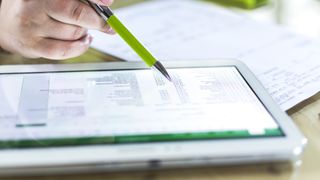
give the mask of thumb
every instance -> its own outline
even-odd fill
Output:
[[[113,2],[113,0],[90,0],[91,2],[101,5],[106,6],[110,6]]]

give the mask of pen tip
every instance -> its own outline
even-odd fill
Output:
[[[169,74],[165,75],[165,77],[171,82],[173,82],[172,79]]]
[[[171,82],[172,82],[172,78],[171,77],[163,65],[158,61],[154,64],[155,69],[156,69],[167,79]]]

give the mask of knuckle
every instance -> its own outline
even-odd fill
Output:
[[[60,57],[59,58],[65,59],[64,58],[68,57],[71,52],[72,48],[70,45],[66,45],[65,48],[61,49],[60,53]]]
[[[55,58],[57,55],[57,50],[54,48],[47,47],[43,49],[42,48],[42,53],[41,51],[42,57],[49,58]]]
[[[51,59],[57,56],[57,49],[51,44],[46,43],[44,39],[43,39],[39,41],[34,48],[33,48],[37,55],[38,54],[40,57],[47,58]]]
[[[36,29],[38,26],[37,19],[38,21],[38,16],[34,14],[28,10],[26,10],[27,8],[22,9],[20,11],[15,14],[15,23],[18,27],[18,28],[23,30]]]
[[[84,52],[86,48],[85,47],[80,45],[75,42],[73,43],[71,43],[65,46],[65,48],[63,48],[60,52],[59,57],[56,59],[65,59],[78,56]]]
[[[46,1],[45,6],[47,10],[48,11],[52,14],[65,14],[65,12],[68,12],[68,5],[66,4],[70,2],[63,0],[57,0],[53,1]]]
[[[60,46],[60,47],[56,44],[54,45],[52,46],[54,47],[47,47],[42,51],[43,57],[45,57],[51,59],[64,59],[69,55],[70,51],[70,47],[67,45]]]
[[[76,22],[80,22],[86,14],[87,13],[86,10],[86,5],[85,5],[82,3],[78,3],[73,9],[71,12],[71,18],[75,20]]]
[[[66,56],[68,50],[67,49],[67,48],[62,49],[58,48],[60,49],[56,48],[47,48],[42,51],[43,57],[51,59],[60,59],[64,57],[65,56]]]
[[[33,25],[34,23],[28,18],[22,14],[18,15],[17,14],[16,23],[19,29],[26,30],[24,29],[29,29],[34,27]]]

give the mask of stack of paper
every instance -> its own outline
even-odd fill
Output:
[[[160,0],[140,4],[119,10],[116,13],[119,17],[129,28],[148,48],[160,61],[175,60],[212,60],[221,58],[238,59],[246,63],[257,76],[283,110],[287,110],[302,101],[317,93],[320,89],[320,43],[308,39],[290,32],[277,26],[262,24],[254,21],[246,17],[215,6],[209,3],[189,0]],[[109,36],[99,32],[91,31],[95,38],[92,46],[102,51],[129,61],[141,61],[140,59],[119,36]]]

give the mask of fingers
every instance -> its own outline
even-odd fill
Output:
[[[95,29],[108,33],[112,30],[110,28],[102,18],[88,5],[78,0],[47,0],[45,4],[45,8],[48,15],[50,17],[56,20],[61,22],[78,26],[83,27],[89,29]],[[95,0],[95,3],[96,2],[100,1],[100,0]],[[101,5],[102,1],[100,2]]]
[[[95,2],[94,3],[106,6],[110,6],[113,2],[113,0],[91,0],[91,2]]]
[[[51,19],[46,22],[46,23],[41,29],[40,36],[46,38],[71,41],[77,40],[83,37],[87,34],[88,30],[79,26],[74,25],[64,24],[60,22]]]
[[[34,50],[36,53],[35,57],[36,56],[50,59],[54,59],[57,60],[70,58],[78,56],[86,52],[90,45],[92,41],[92,37],[89,35],[87,35],[82,38],[78,40],[74,41],[65,41],[53,39],[41,39],[40,42],[36,43]]]

